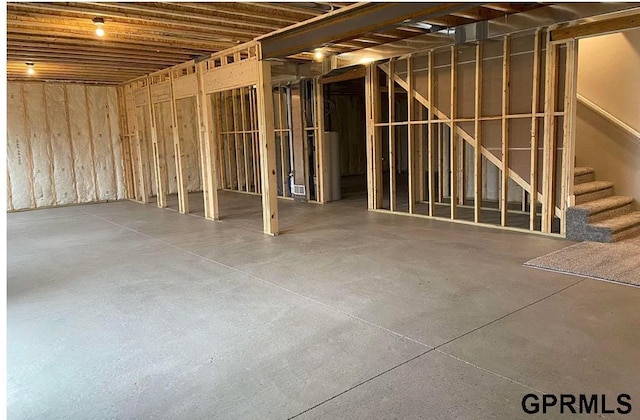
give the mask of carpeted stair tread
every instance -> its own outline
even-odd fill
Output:
[[[591,227],[596,228],[608,229],[613,233],[622,231],[636,226],[640,226],[640,211],[636,211],[627,214],[604,220],[594,223],[590,224]]]
[[[594,168],[588,167],[575,167],[574,170],[574,176],[579,176],[588,174],[594,172]]]
[[[611,196],[608,197],[592,201],[574,206],[574,208],[584,211],[590,214],[596,214],[604,211],[621,207],[625,206],[633,202],[633,197],[625,196]]]
[[[613,183],[609,181],[594,181],[580,184],[574,186],[574,195],[581,195],[589,193],[607,189],[613,187]]]

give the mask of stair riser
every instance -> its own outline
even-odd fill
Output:
[[[627,204],[627,205],[611,209],[595,214],[590,215],[588,221],[590,223],[592,223],[610,218],[623,215],[632,212],[632,204]]]
[[[638,224],[638,225],[615,234],[611,238],[613,242],[619,241],[624,239],[638,235],[640,235],[640,224]]]
[[[600,190],[591,192],[579,195],[576,195],[575,200],[575,204],[582,204],[591,201],[608,197],[613,195],[613,188],[607,188]]]
[[[576,185],[584,183],[589,182],[595,181],[595,175],[592,171],[592,173],[588,173],[580,175],[576,175],[574,178],[574,184]]]

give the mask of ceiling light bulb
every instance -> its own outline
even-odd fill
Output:
[[[314,59],[317,60],[322,60],[324,57],[324,53],[320,50],[316,50],[314,54]]]
[[[35,74],[34,63],[26,63],[27,69],[27,74],[29,75],[33,75]]]
[[[96,28],[95,32],[98,37],[101,37],[105,35],[105,32],[103,28],[104,24],[104,19],[101,17],[97,17],[92,20],[96,27]]]

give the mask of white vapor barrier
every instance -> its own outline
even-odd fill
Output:
[[[124,198],[123,170],[119,135],[116,88],[74,84],[28,82],[7,82],[7,127],[8,209],[15,210],[83,203]]]
[[[108,104],[107,106],[108,110],[109,131],[111,136],[110,140],[113,153],[113,157],[115,164],[116,194],[118,199],[126,199],[125,192],[123,157],[122,144],[120,140],[120,134],[118,110],[118,104],[117,89],[105,88]]]
[[[35,201],[32,202],[32,192],[31,188],[32,178],[30,164],[31,160],[30,156],[28,135],[26,133],[26,125],[24,117],[24,109],[22,97],[22,84],[8,82],[7,87],[7,166],[10,190],[10,201],[8,198],[8,208],[21,209],[35,207]]]
[[[93,148],[90,129],[85,92],[85,86],[69,84],[65,87],[67,91],[67,101],[69,117],[71,128],[71,136],[74,152],[74,163],[75,167],[78,196],[78,202],[83,203],[97,201],[96,189],[93,164]]]
[[[108,101],[105,88],[97,86],[88,86],[86,89],[89,114],[89,119],[93,141],[94,153],[94,166],[96,175],[98,199],[102,201],[107,200],[115,200],[117,195],[117,190],[115,172],[115,164],[112,150],[110,128],[108,118]]]
[[[77,202],[77,196],[74,171],[73,152],[67,121],[67,116],[65,108],[65,99],[64,86],[59,84],[53,85],[44,85],[48,112],[48,121],[51,137],[51,149],[53,154],[52,158],[54,174],[54,183],[56,190],[56,205],[62,205],[72,204]]]
[[[56,200],[52,174],[53,170],[51,157],[49,151],[50,142],[49,144],[47,121],[47,112],[44,93],[44,84],[25,84],[24,89],[24,97],[26,108],[26,119],[29,136],[33,162],[33,182],[35,198],[37,207],[43,207],[52,206]]]

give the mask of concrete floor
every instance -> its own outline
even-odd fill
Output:
[[[520,402],[530,392],[606,394],[614,400],[619,393],[630,393],[636,405],[640,399],[640,289],[527,268],[521,263],[570,244],[560,239],[365,211],[362,200],[348,200],[323,206],[280,201],[282,236],[272,238],[261,233],[260,197],[224,192],[220,194],[222,222],[128,202],[81,206],[8,214],[8,412],[11,419],[165,418],[169,419],[398,418],[456,419],[525,418]]]

